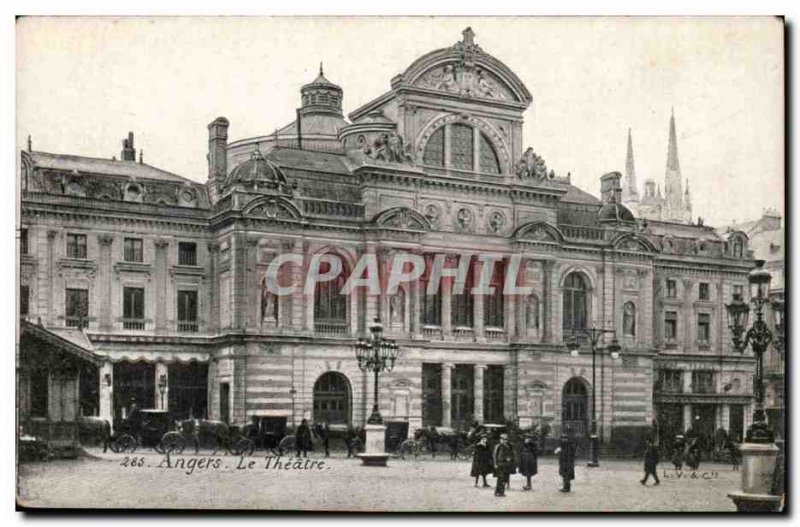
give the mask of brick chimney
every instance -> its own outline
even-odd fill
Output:
[[[229,121],[224,117],[218,117],[208,125],[209,137],[208,158],[208,178],[207,183],[211,200],[216,203],[220,186],[227,175],[227,145]]]
[[[601,185],[601,197],[603,202],[609,202],[613,200],[617,203],[622,203],[622,188],[621,181],[622,177],[621,173],[614,171],[616,172],[610,172],[600,177]]]
[[[128,132],[128,138],[122,141],[123,146],[121,154],[121,160],[126,161],[135,161],[136,155],[136,151],[134,145],[134,136],[133,132]]]

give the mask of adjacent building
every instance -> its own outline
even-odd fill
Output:
[[[600,199],[574,186],[523,143],[522,122],[532,97],[521,78],[476,43],[469,28],[458,42],[420,57],[389,82],[388,90],[343,117],[344,90],[323,74],[302,88],[297,120],[263,136],[228,141],[235,124],[220,116],[208,125],[208,177],[204,185],[135,160],[134,135],[125,139],[120,159],[100,159],[28,150],[21,152],[20,315],[38,330],[84,351],[98,367],[83,368],[69,395],[33,366],[18,369],[20,410],[23,421],[67,419],[52,409],[77,396],[72,413],[119,419],[134,400],[139,407],[169,409],[177,418],[204,417],[242,424],[252,416],[284,416],[291,426],[303,418],[335,424],[364,424],[371,407],[371,377],[358,369],[353,346],[377,317],[402,348],[394,370],[380,377],[380,410],[386,420],[408,421],[411,430],[424,426],[459,427],[473,421],[550,425],[554,432],[586,436],[595,407],[599,432],[604,442],[638,444],[656,422],[663,433],[726,428],[741,434],[751,414],[753,358],[733,352],[723,308],[735,292],[747,295],[747,274],[753,264],[746,233],[737,230],[719,235],[713,228],[688,224],[682,197],[673,118],[670,128],[666,217],[643,220],[622,203],[626,188],[618,171],[599,176]],[[477,281],[484,264],[475,255],[486,252],[497,256],[490,295],[462,294],[449,281],[431,292],[428,272],[391,295],[360,290],[342,295],[344,277],[276,297],[265,288],[266,270],[277,255],[294,254],[302,263],[281,266],[281,283],[302,285],[313,256],[332,254],[348,274],[364,254],[376,256],[382,277],[397,254],[410,252],[433,262],[442,253],[447,266],[466,265],[468,285]],[[589,347],[572,356],[564,343],[590,327],[613,329],[623,349],[617,360],[601,352],[593,374]],[[502,285],[510,276],[533,286],[525,297],[504,295]],[[628,165],[629,184],[633,175],[632,149]]]

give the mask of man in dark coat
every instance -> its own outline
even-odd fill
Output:
[[[508,442],[508,434],[501,434],[499,442],[495,448],[493,453],[494,471],[497,481],[497,485],[495,491],[495,496],[504,497],[506,484],[508,483],[509,476],[514,466],[514,454],[511,446]]]
[[[345,442],[347,449],[347,457],[349,458],[355,455],[356,453],[357,434],[356,433],[352,426],[348,426],[348,429],[345,438]]]
[[[700,448],[699,443],[697,439],[693,439],[690,443],[685,457],[687,466],[694,471],[698,470],[700,463]]]
[[[520,452],[519,473],[526,477],[526,484],[523,488],[523,490],[531,490],[531,478],[538,473],[538,448],[532,436],[525,436],[523,444]]]
[[[563,486],[560,492],[571,492],[571,481],[575,479],[574,469],[575,459],[575,447],[568,435],[562,433],[560,446],[557,450],[559,457],[559,473],[563,481]]]
[[[323,446],[325,451],[325,457],[330,457],[329,442],[329,429],[328,422],[324,421],[322,425],[318,429],[317,434],[323,442]]]
[[[297,430],[295,440],[296,453],[297,457],[301,457],[301,451],[303,457],[307,457],[307,452],[313,449],[311,434],[311,432],[306,419],[303,419]]]
[[[644,456],[644,469],[645,473],[644,478],[639,482],[643,485],[645,485],[650,475],[654,477],[655,481],[655,485],[659,485],[660,483],[657,473],[657,466],[660,460],[658,450],[652,440],[647,440]]]
[[[479,478],[482,477],[483,481],[483,487],[490,487],[486,480],[486,476],[493,471],[493,464],[492,453],[488,445],[488,438],[484,435],[480,437],[479,442],[475,445],[470,475],[475,478],[475,486],[478,487]]]

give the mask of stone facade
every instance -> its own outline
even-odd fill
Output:
[[[395,369],[380,376],[380,410],[385,419],[408,421],[412,430],[426,425],[463,426],[471,421],[517,420],[522,427],[540,423],[584,436],[589,430],[593,402],[601,438],[618,442],[640,440],[666,405],[679,405],[682,421],[663,426],[689,427],[693,406],[713,409],[713,427],[729,425],[728,404],[750,405],[753,362],[732,352],[723,309],[737,287],[744,286],[753,258],[707,227],[636,219],[621,205],[619,173],[604,175],[602,201],[571,185],[530,148],[523,149],[522,120],[532,96],[512,70],[477,46],[469,28],[455,45],[424,55],[391,81],[391,90],[341,118],[342,89],[321,76],[303,88],[303,106],[296,121],[275,134],[228,143],[228,121],[220,117],[209,125],[209,174],[205,186],[130,159],[114,161],[22,151],[22,286],[28,289],[26,317],[58,332],[75,323],[77,304],[66,306],[67,290],[88,290],[88,311],[78,319],[93,353],[104,361],[85,410],[116,418],[132,398],[179,413],[241,423],[253,415],[285,416],[291,425],[303,418],[364,424],[372,404],[372,377],[357,368],[353,345],[377,316],[402,348]],[[269,297],[261,286],[271,259],[289,253],[303,256],[302,265],[284,265],[281,277],[300,285],[313,255],[334,254],[349,271],[363,254],[375,254],[382,275],[396,253],[445,254],[455,263],[466,254],[488,253],[521,259],[520,274],[534,288],[530,296],[456,298],[446,283],[438,296],[426,296],[419,282],[408,283],[395,298],[359,290],[324,307],[319,293]],[[591,352],[586,345],[572,355],[565,345],[575,327],[614,329],[623,349],[618,359],[600,351],[593,374]],[[693,370],[711,371],[713,392],[700,394],[689,381]],[[680,391],[660,385],[661,370],[682,370]],[[666,312],[677,314],[676,327],[665,328]],[[304,140],[305,123],[312,123],[313,142]]]

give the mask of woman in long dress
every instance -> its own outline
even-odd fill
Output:
[[[471,469],[471,476],[475,478],[475,486],[478,487],[479,478],[483,478],[483,487],[490,487],[486,479],[487,474],[492,473],[493,469],[492,453],[488,445],[488,441],[486,436],[482,435],[475,447]]]
[[[538,473],[538,450],[535,440],[530,436],[525,436],[522,448],[521,447],[520,456],[519,471],[526,479],[526,484],[523,488],[523,490],[531,490],[531,478]]]

